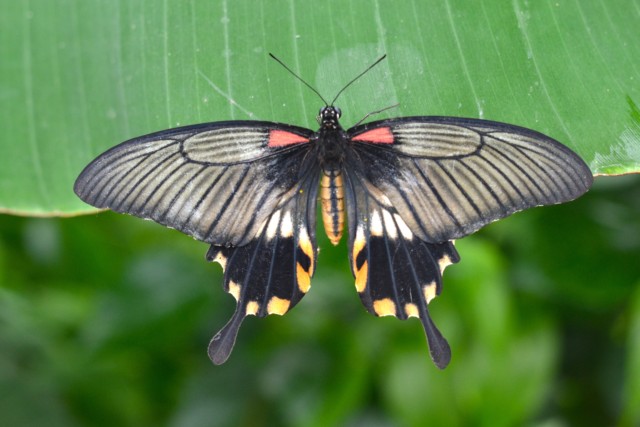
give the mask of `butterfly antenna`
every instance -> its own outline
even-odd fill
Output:
[[[271,53],[269,53],[269,56],[276,61],[281,65],[295,77],[299,80],[316,94],[317,94],[324,103],[325,105],[329,105],[327,102],[318,91],[293,71],[278,58]]]
[[[386,54],[385,54],[377,60],[372,64],[369,66],[362,72],[354,78],[342,88],[334,98],[330,105],[333,106],[335,102],[341,94],[345,90],[352,84],[362,76],[365,74],[379,63],[386,58]]]
[[[396,104],[377,110],[368,113],[360,120],[355,124],[354,123],[353,127],[357,126],[366,120],[368,117],[381,113],[390,109],[398,107],[401,104],[397,103]]]

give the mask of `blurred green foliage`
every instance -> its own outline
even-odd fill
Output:
[[[203,261],[206,245],[152,223],[112,213],[69,219],[30,219],[0,216],[0,410],[4,425],[95,426],[198,426],[343,425],[352,426],[495,425],[638,425],[640,419],[640,186],[635,176],[598,179],[594,190],[571,204],[530,210],[490,226],[457,244],[463,261],[446,269],[444,293],[432,303],[432,316],[452,345],[453,361],[443,372],[432,366],[419,322],[373,317],[364,312],[354,289],[344,245],[334,248],[323,237],[317,273],[310,294],[284,318],[248,319],[230,361],[219,368],[211,365],[204,351],[213,332],[223,325],[233,310],[234,300],[221,290],[221,268]]]

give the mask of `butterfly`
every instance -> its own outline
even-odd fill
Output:
[[[341,110],[334,104],[341,92],[381,61],[384,56],[347,84],[330,103],[278,59],[270,55],[324,100],[318,116],[319,130],[266,121],[225,121],[174,128],[128,140],[100,155],[84,169],[75,182],[74,191],[85,203],[152,220],[210,244],[206,259],[220,264],[224,271],[224,289],[237,300],[236,310],[227,324],[212,338],[207,353],[214,364],[224,364],[232,351],[241,323],[246,316],[285,315],[309,290],[317,262],[316,209],[319,199],[325,231],[334,246],[341,240],[346,216],[350,264],[357,292],[368,311],[376,316],[417,317],[424,327],[432,361],[442,370],[451,360],[451,348],[429,316],[428,304],[441,292],[443,268],[460,260],[452,241],[472,233],[491,222],[527,208],[571,201],[586,192],[592,184],[592,174],[581,158],[559,142],[536,131],[504,123],[470,118],[429,116],[393,118],[358,124],[346,130],[340,124]]]

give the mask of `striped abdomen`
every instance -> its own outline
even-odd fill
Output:
[[[333,245],[337,245],[342,236],[344,221],[344,192],[342,175],[340,170],[323,170],[321,182],[321,190],[320,194],[324,227],[328,237]]]

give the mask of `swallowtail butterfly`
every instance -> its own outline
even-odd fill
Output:
[[[383,58],[348,83],[329,104],[317,91],[275,58],[322,99],[325,105],[319,112],[317,131],[286,124],[262,121],[224,121],[169,129],[129,140],[100,155],[82,171],[73,188],[78,196],[90,205],[153,220],[211,245],[205,258],[224,267],[224,289],[237,299],[237,308],[230,321],[213,337],[207,352],[215,365],[227,361],[245,316],[285,315],[308,291],[317,264],[316,205],[320,199],[323,222],[330,241],[335,245],[341,240],[346,213],[350,262],[357,291],[366,309],[376,316],[417,317],[423,324],[433,362],[440,368],[446,367],[452,355],[448,344],[430,318],[428,304],[441,292],[443,268],[460,260],[452,241],[470,234],[489,223],[523,209],[571,201],[589,190],[593,177],[588,167],[577,155],[554,139],[532,130],[493,121],[453,117],[401,117],[358,124],[345,131],[338,122],[342,111],[333,104],[342,92]]]

